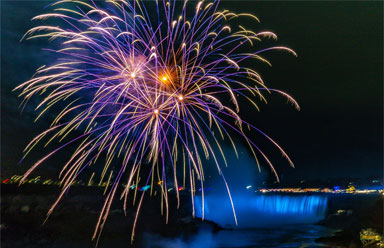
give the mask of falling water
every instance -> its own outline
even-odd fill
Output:
[[[308,224],[317,222],[324,218],[327,210],[327,197],[320,195],[234,195],[233,200],[238,222],[237,227],[228,197],[224,195],[209,195],[204,198],[204,218],[215,222],[224,227],[231,227],[244,228],[274,226],[284,224],[291,224],[304,223]],[[195,196],[195,209],[197,217],[202,217],[203,213],[202,208],[202,201],[200,196]]]

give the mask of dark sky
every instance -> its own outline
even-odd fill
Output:
[[[383,3],[379,1],[325,1],[321,2],[313,1],[248,1],[244,2],[224,1],[221,6],[237,12],[246,12],[255,14],[262,22],[251,29],[258,31],[271,30],[279,36],[278,45],[285,45],[295,50],[298,54],[297,58],[283,52],[272,52],[264,55],[272,61],[273,66],[255,65],[269,87],[283,90],[294,96],[301,106],[301,111],[297,111],[281,97],[276,95],[269,96],[269,105],[263,105],[260,113],[249,111],[240,114],[278,141],[284,147],[295,163],[297,169],[290,169],[273,148],[266,146],[267,152],[275,162],[283,180],[322,179],[330,177],[350,177],[365,178],[369,176],[382,177],[383,169],[383,23]],[[21,114],[18,107],[21,101],[11,89],[31,77],[35,69],[49,61],[49,55],[41,50],[44,43],[37,41],[19,41],[22,36],[34,24],[29,20],[34,16],[43,12],[43,8],[48,3],[43,1],[2,1],[1,7],[1,169],[3,176],[24,172],[32,160],[19,166],[16,164],[22,155],[22,150],[32,137],[49,125],[48,121],[44,120],[34,123],[35,114],[33,108],[39,97]],[[49,170],[52,165],[44,165],[40,171]]]

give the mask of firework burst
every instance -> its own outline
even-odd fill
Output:
[[[60,26],[47,24],[31,28],[22,39],[45,38],[56,42],[57,48],[49,49],[58,60],[55,64],[40,67],[33,78],[18,86],[25,104],[33,96],[41,93],[44,97],[35,109],[40,112],[38,118],[54,106],[60,109],[50,128],[35,137],[24,150],[24,158],[38,142],[47,145],[55,140],[60,141],[59,147],[35,163],[25,174],[21,182],[43,162],[67,146],[76,148],[60,172],[62,191],[48,213],[48,217],[80,173],[99,159],[105,158],[104,168],[100,176],[100,182],[108,177],[105,202],[94,232],[94,239],[100,236],[118,187],[124,184],[121,196],[126,211],[128,193],[133,192],[139,195],[132,235],[133,240],[135,227],[146,190],[138,193],[136,185],[140,182],[144,185],[159,185],[168,220],[168,187],[172,184],[174,188],[189,187],[193,202],[196,186],[204,187],[204,173],[203,158],[213,160],[226,185],[236,219],[229,188],[222,173],[218,162],[219,156],[225,163],[225,156],[220,141],[226,139],[237,155],[236,145],[231,135],[241,136],[249,146],[259,167],[258,155],[263,158],[277,176],[275,169],[265,154],[243,131],[243,126],[261,133],[277,147],[292,166],[292,162],[279,145],[268,136],[241,118],[238,98],[244,99],[253,107],[259,109],[259,102],[266,101],[263,93],[278,92],[299,108],[296,101],[286,93],[266,87],[260,75],[254,70],[245,66],[250,61],[270,62],[260,55],[269,50],[284,50],[296,55],[291,49],[280,46],[256,49],[262,39],[277,39],[273,32],[254,32],[240,25],[228,26],[236,19],[258,22],[258,18],[250,14],[234,13],[227,10],[219,10],[219,1],[191,3],[172,1],[157,1],[151,2],[112,0],[103,3],[63,0],[51,5],[53,12],[36,16],[31,20],[60,23]],[[80,131],[82,133],[75,138],[68,138]],[[109,184],[113,172],[115,177]],[[179,192],[176,191],[177,198],[179,203]],[[204,190],[200,191],[204,200]],[[116,163],[120,164],[116,170]]]

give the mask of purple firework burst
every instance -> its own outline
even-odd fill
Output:
[[[257,109],[259,102],[265,101],[264,93],[276,92],[283,95],[299,109],[295,100],[286,93],[266,87],[260,75],[254,70],[244,65],[252,61],[259,61],[269,64],[260,54],[269,50],[284,50],[296,55],[291,49],[279,46],[260,49],[254,49],[262,39],[278,38],[271,32],[255,32],[247,29],[241,25],[229,26],[235,19],[258,22],[257,17],[249,14],[219,10],[219,1],[193,3],[170,1],[158,1],[150,2],[113,0],[103,3],[63,0],[51,5],[53,12],[36,16],[32,20],[47,20],[59,25],[42,25],[30,29],[22,39],[47,38],[56,42],[56,49],[48,49],[58,58],[56,63],[38,68],[35,76],[17,87],[25,103],[34,95],[40,94],[44,96],[35,109],[41,111],[38,118],[54,106],[60,109],[50,128],[35,137],[24,150],[26,156],[38,142],[47,144],[55,140],[62,142],[59,147],[34,164],[25,174],[21,182],[43,162],[62,149],[71,146],[75,149],[60,173],[62,192],[49,211],[48,216],[82,171],[102,158],[106,160],[100,176],[100,184],[108,177],[105,190],[107,196],[92,238],[99,238],[118,187],[124,184],[124,189],[120,197],[126,207],[128,194],[133,191],[140,194],[132,234],[132,240],[143,198],[147,191],[138,192],[137,184],[150,185],[159,185],[168,220],[168,187],[172,184],[174,188],[189,187],[193,202],[196,186],[204,187],[204,171],[203,158],[213,160],[225,183],[236,219],[229,188],[221,171],[218,159],[225,161],[225,155],[220,144],[224,138],[237,151],[232,135],[241,136],[249,146],[259,167],[258,155],[262,157],[277,175],[272,164],[264,153],[243,131],[243,125],[261,133],[277,147],[292,166],[292,162],[279,145],[268,136],[241,118],[238,98]],[[179,192],[176,191],[177,198],[179,203]],[[204,200],[204,190],[200,191]]]

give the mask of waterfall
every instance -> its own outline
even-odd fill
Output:
[[[230,202],[228,196],[222,195],[207,195],[204,199],[204,218],[212,221],[224,227],[241,228],[262,227],[275,226],[283,224],[311,223],[315,223],[324,218],[327,210],[327,204],[328,198],[323,195],[250,195],[252,194],[238,195],[233,195],[233,201],[238,221],[238,225],[236,226]],[[201,196],[195,196],[195,213],[197,217],[202,217],[202,201]]]

